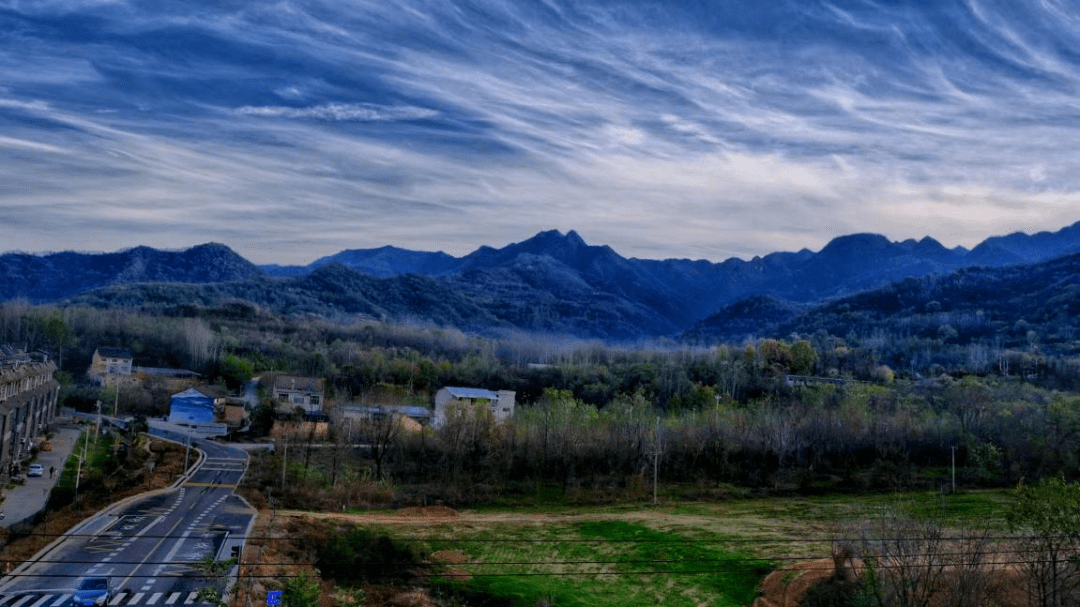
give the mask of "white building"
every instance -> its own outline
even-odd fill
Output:
[[[435,394],[435,410],[432,424],[437,427],[442,426],[446,422],[448,410],[454,407],[484,407],[488,409],[496,422],[502,422],[513,416],[515,404],[516,392],[507,390],[493,391],[478,388],[444,387]]]

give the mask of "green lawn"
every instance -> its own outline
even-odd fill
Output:
[[[532,607],[545,601],[550,605],[567,606],[745,606],[753,602],[759,584],[769,570],[806,559],[827,558],[833,541],[852,534],[851,522],[889,507],[918,517],[942,517],[949,524],[1004,526],[1000,514],[1009,496],[1007,490],[965,492],[949,496],[928,492],[897,494],[843,495],[621,506],[556,508],[542,512],[532,509],[462,511],[459,518],[435,525],[374,525],[370,527],[398,540],[411,541],[431,552],[444,551],[465,555],[466,563],[449,569],[466,571],[473,577],[465,582],[442,578],[435,587],[452,604]]]

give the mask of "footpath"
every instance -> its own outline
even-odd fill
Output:
[[[74,450],[81,429],[75,426],[61,423],[57,426],[51,441],[52,448],[48,451],[39,451],[32,463],[40,464],[44,469],[44,474],[39,477],[27,477],[24,484],[14,484],[3,490],[0,507],[3,517],[0,521],[0,528],[5,528],[22,522],[44,509],[52,489],[59,480],[65,463]],[[55,471],[50,479],[50,467]]]

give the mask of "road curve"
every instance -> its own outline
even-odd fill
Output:
[[[0,607],[58,607],[67,603],[79,579],[86,576],[106,576],[112,579],[114,595],[109,605],[139,607],[170,607],[208,604],[198,599],[199,590],[211,586],[225,592],[229,575],[215,579],[205,575],[200,566],[209,559],[221,561],[239,554],[257,513],[235,491],[246,469],[248,457],[244,450],[202,439],[192,439],[193,467],[173,488],[148,493],[114,505],[82,523],[0,581]]]

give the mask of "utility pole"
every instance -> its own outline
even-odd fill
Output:
[[[661,453],[660,438],[660,417],[656,418],[655,440],[655,444],[653,453],[654,465],[653,500],[654,505],[659,503],[658,500],[658,461]]]
[[[288,446],[287,441],[287,436],[283,436],[283,446],[282,469],[282,490],[284,491],[286,479],[286,473],[287,451]]]
[[[82,456],[78,461],[76,479],[75,481],[74,498],[75,503],[78,504],[78,491],[81,474],[81,466],[86,457],[87,450],[89,439],[89,430],[86,433],[86,439],[84,442],[84,448]]]
[[[116,386],[116,390],[114,402],[114,407],[113,414],[114,418],[117,417],[118,409],[118,400],[120,388],[119,381],[118,379]]]
[[[952,446],[951,449],[952,463],[951,461],[952,473],[952,493],[955,494],[956,492],[956,467],[955,460],[956,446]]]

